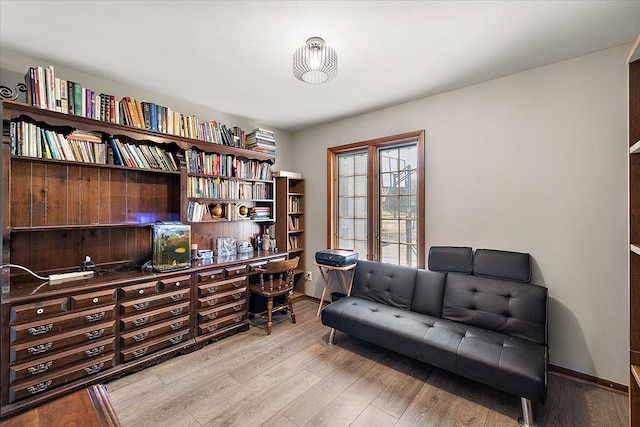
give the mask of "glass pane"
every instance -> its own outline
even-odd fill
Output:
[[[400,196],[399,201],[399,216],[402,218],[416,218],[417,213],[416,208],[416,201],[417,203],[416,197],[412,196]]]
[[[399,167],[401,170],[406,168],[407,169],[417,169],[417,147],[414,145],[411,146],[403,147],[399,149],[399,163],[400,163]]]
[[[341,177],[339,180],[339,196],[341,197],[348,196],[346,197],[353,196],[353,194],[354,178],[352,177]]]
[[[340,219],[339,231],[339,235],[341,238],[352,239],[354,238],[354,221],[351,219]]]
[[[351,218],[354,217],[354,199],[352,198],[348,198],[344,197],[339,200],[339,208],[340,214],[339,214],[341,218],[347,217]]]
[[[399,232],[400,242],[402,243],[417,244],[417,229],[418,225],[416,220],[400,220],[399,225]]]
[[[400,256],[399,264],[413,267],[417,267],[418,262],[417,251],[417,247],[414,245],[399,245],[399,258]]]
[[[382,242],[399,242],[399,221],[395,220],[381,220],[380,229],[380,234]]]
[[[361,176],[356,176],[354,179],[354,195],[359,196],[366,196],[368,191],[367,186],[367,177],[363,175],[359,175]]]
[[[383,244],[381,250],[381,262],[389,263],[394,264],[399,264],[399,245],[395,244]]]
[[[380,172],[386,172],[398,170],[398,165],[399,149],[387,149],[385,150],[380,150],[379,155],[380,168]]]
[[[367,239],[367,223],[366,219],[356,219],[354,222],[354,230],[355,234],[354,237],[358,239]]]
[[[350,156],[340,156],[338,165],[339,171],[339,175],[343,176],[348,175],[353,175],[354,171],[354,165],[353,158]]]
[[[353,156],[354,164],[354,173],[367,175],[367,158],[366,154],[360,154],[358,155]]]
[[[363,240],[355,240],[354,251],[359,253],[359,259],[367,259],[367,254],[368,256],[367,249],[367,241]]]
[[[357,197],[353,199],[353,209],[355,213],[355,217],[358,218],[366,218],[367,216],[367,198],[365,197]]]
[[[339,238],[339,247],[345,249],[349,249],[353,246],[354,242],[355,241],[341,238],[340,240]]]
[[[397,218],[397,214],[398,198],[394,196],[388,197],[382,196],[384,197],[380,197],[380,218],[386,219]]]

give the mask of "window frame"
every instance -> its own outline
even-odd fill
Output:
[[[338,177],[337,175],[338,155],[358,151],[367,151],[367,184],[372,197],[367,198],[368,219],[367,224],[367,235],[370,236],[367,241],[367,259],[378,262],[380,255],[379,251],[380,243],[379,226],[380,222],[379,201],[380,197],[379,190],[380,171],[378,158],[379,150],[415,144],[417,149],[417,186],[417,222],[418,226],[417,239],[418,258],[417,263],[418,268],[424,269],[426,260],[425,243],[426,220],[425,215],[425,163],[424,130],[404,133],[327,148],[327,248],[337,248],[338,217],[337,212]]]

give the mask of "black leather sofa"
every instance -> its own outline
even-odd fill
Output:
[[[355,271],[351,295],[330,304],[322,310],[322,323],[331,328],[328,343],[334,345],[336,329],[353,336],[520,397],[524,416],[518,420],[521,426],[534,426],[531,402],[545,403],[547,387],[548,347],[547,313],[548,301],[547,288],[531,284],[530,254],[484,249],[479,249],[474,253],[469,247],[431,247],[429,254],[429,271],[363,260],[358,261]]]

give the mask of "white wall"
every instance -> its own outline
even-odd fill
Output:
[[[306,265],[312,267],[313,253],[326,247],[326,164],[316,160],[326,158],[326,147],[422,129],[426,130],[426,245],[458,245],[529,252],[535,261],[533,282],[548,286],[550,298],[550,360],[553,364],[619,383],[628,384],[627,219],[627,155],[626,58],[631,46],[627,45],[576,58],[296,133],[293,137],[295,170],[303,171],[306,178]],[[316,280],[308,284],[307,293],[319,297],[322,284]]]

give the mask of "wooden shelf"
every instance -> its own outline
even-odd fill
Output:
[[[630,147],[630,154],[639,154],[640,152],[640,141],[638,141]]]
[[[92,229],[122,227],[146,227],[154,225],[156,222],[150,222],[148,223],[124,223],[102,224],[87,224],[67,225],[45,226],[23,227],[10,227],[10,231],[15,232],[47,231],[52,231]]]
[[[635,253],[635,254],[640,255],[640,245],[634,244],[630,244],[630,250]]]

